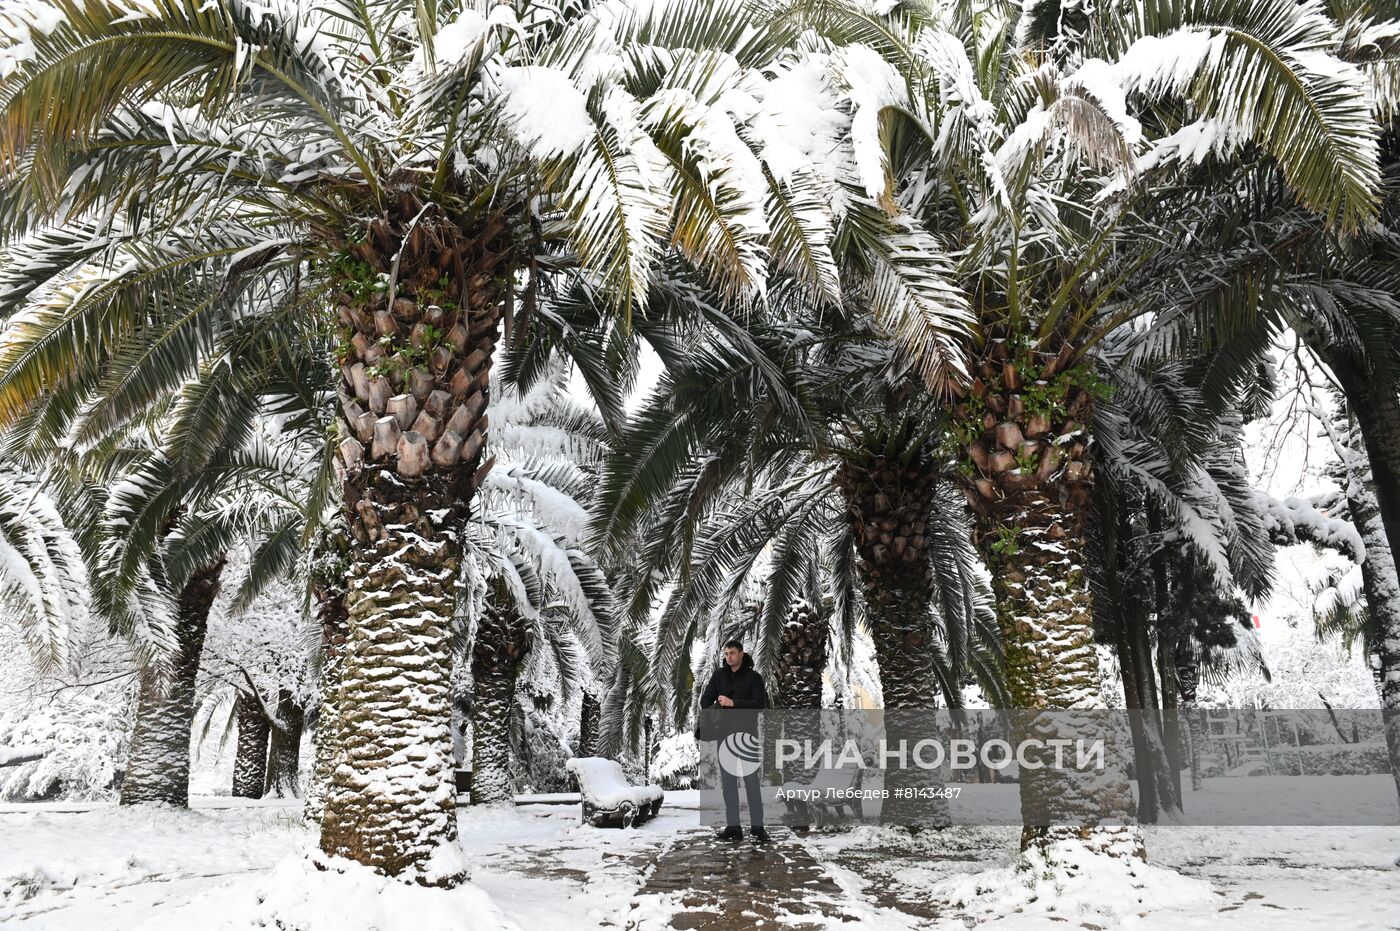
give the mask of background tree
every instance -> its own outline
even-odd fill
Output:
[[[528,387],[507,387],[498,394],[495,449],[498,463],[480,489],[479,519],[472,524],[468,547],[467,577],[487,580],[470,587],[487,592],[485,599],[469,601],[467,648],[472,680],[469,710],[472,728],[472,804],[507,802],[514,796],[511,756],[523,760],[522,724],[529,726],[523,686],[534,675],[549,675],[540,689],[566,703],[585,682],[609,669],[615,633],[612,591],[602,570],[583,549],[583,534],[604,435],[603,424],[568,396],[565,370],[557,359],[532,376]]]

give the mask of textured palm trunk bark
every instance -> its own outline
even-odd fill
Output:
[[[471,799],[474,805],[510,802],[513,798],[510,759],[509,729],[519,669],[531,646],[530,624],[511,606],[508,594],[498,589],[488,600],[477,627],[472,654],[473,700],[471,720],[473,761]]]
[[[1004,647],[1008,689],[1016,709],[1053,712],[1088,711],[1079,724],[1069,715],[1035,719],[1034,727],[1017,734],[1018,740],[1033,737],[1045,741],[1098,732],[1100,728],[1092,712],[1106,710],[1100,695],[1098,665],[1079,532],[1054,532],[1066,517],[1055,502],[1042,498],[1040,508],[1025,511],[1018,522],[1015,543],[987,553]],[[1105,756],[1107,772],[1085,773],[1049,767],[1021,770],[1022,847],[1045,844],[1075,837],[1096,851],[1143,857],[1142,837],[1133,822],[1133,796],[1111,746]]]
[[[886,737],[892,743],[905,734],[911,745],[919,739],[936,738],[938,689],[935,668],[934,620],[932,615],[934,583],[928,549],[927,523],[936,489],[936,474],[931,461],[920,455],[907,464],[876,453],[862,462],[847,461],[835,479],[844,496],[858,555],[857,564],[866,603],[868,624],[880,672]],[[947,772],[892,766],[885,768],[885,788],[889,794],[882,805],[882,821],[893,824],[940,827],[951,823],[946,799],[928,793],[946,781]]]
[[[304,725],[304,711],[288,689],[280,689],[276,712],[279,721],[271,728],[268,751],[265,795],[278,798],[301,798],[300,773],[300,748]]]
[[[577,755],[581,757],[597,756],[599,752],[599,739],[601,723],[601,704],[591,691],[584,691],[581,702],[580,715],[580,723]]]
[[[120,795],[121,805],[155,802],[188,808],[191,728],[193,720],[196,681],[207,629],[208,615],[219,588],[219,580],[224,564],[223,559],[197,570],[183,588],[177,602],[177,652],[168,670],[144,669],[141,674],[137,713],[128,753],[127,767]]]
[[[237,731],[237,743],[232,785],[232,796],[257,799],[263,797],[265,788],[270,726],[257,697],[239,691],[236,701]]]
[[[1161,723],[1160,734],[1164,749],[1160,762],[1163,768],[1160,795],[1163,808],[1181,813],[1183,807],[1180,775],[1181,765],[1181,736],[1178,711],[1178,686],[1175,669],[1176,646],[1179,635],[1176,616],[1170,608],[1169,577],[1165,550],[1159,545],[1152,558],[1157,627],[1156,672],[1159,680],[1160,714],[1155,716]],[[1148,507],[1149,531],[1155,539],[1163,539],[1161,517],[1155,507]]]
[[[1004,651],[1007,686],[1014,708],[1035,712],[1088,712],[1084,716],[1018,717],[1017,738],[1055,739],[1068,729],[1085,735],[1103,731],[1102,701],[1084,554],[1092,485],[1091,439],[1088,428],[1093,416],[1093,379],[1070,365],[1080,354],[1072,343],[1014,354],[1011,340],[990,339],[970,387],[955,407],[955,430],[963,442],[965,490],[975,516],[975,540],[990,570]],[[1106,772],[1079,772],[1069,769],[1021,770],[1022,848],[1043,848],[1059,840],[1077,840],[1096,853],[1145,857],[1142,835],[1133,818],[1133,798],[1127,774],[1110,735],[1106,735]]]
[[[1134,639],[1129,630],[1130,620],[1126,617],[1119,601],[1114,608],[1111,628],[1117,635],[1117,648],[1126,709],[1130,712],[1129,723],[1134,754],[1134,766],[1138,779],[1138,793],[1137,818],[1144,823],[1155,823],[1159,809],[1154,766],[1151,761],[1151,751],[1141,713],[1144,701],[1139,662],[1134,647]],[[1094,610],[1098,610],[1097,599]]]
[[[471,234],[406,193],[390,216],[371,221],[366,239],[345,249],[369,271],[394,281],[395,293],[357,291],[355,279],[345,278],[339,297],[341,368],[338,462],[343,471],[345,512],[350,539],[346,580],[347,635],[336,705],[341,748],[324,804],[321,847],[326,854],[350,858],[388,875],[427,885],[454,886],[469,875],[457,838],[451,733],[451,633],[465,524],[473,496],[491,462],[481,463],[486,437],[490,367],[510,278],[502,263],[501,221]]]
[[[1135,656],[1139,665],[1138,673],[1142,686],[1141,730],[1147,753],[1146,760],[1150,767],[1149,775],[1155,797],[1153,824],[1162,810],[1180,811],[1180,803],[1173,778],[1171,760],[1165,736],[1165,711],[1166,697],[1159,685],[1158,670],[1149,629],[1150,623],[1142,605],[1133,609],[1131,629],[1136,640]],[[1156,656],[1160,657],[1160,643]],[[1139,772],[1139,780],[1145,777]]]
[[[1137,818],[1144,823],[1156,823],[1159,809],[1155,769],[1142,711],[1149,698],[1149,683],[1143,682],[1145,665],[1141,660],[1135,627],[1144,620],[1136,600],[1128,597],[1127,588],[1132,585],[1131,570],[1123,548],[1132,537],[1131,522],[1124,504],[1098,488],[1096,506],[1103,517],[1090,537],[1094,556],[1089,566],[1097,572],[1094,589],[1102,594],[1091,600],[1095,629],[1111,634],[1117,656],[1133,751],[1133,763],[1138,789]]]
[[[828,656],[829,625],[825,616],[805,600],[793,606],[784,625],[774,666],[774,680],[769,702],[777,711],[765,724],[764,732],[770,743],[778,738],[795,741],[803,748],[818,746],[821,735],[822,679]],[[806,754],[787,765],[785,773],[777,772],[775,748],[766,748],[766,758],[776,780],[808,782],[812,773],[803,763]]]
[[[788,709],[820,709],[822,698],[822,678],[826,665],[829,628],[825,618],[814,606],[804,601],[792,606],[782,632],[775,668],[774,706]]]
[[[331,585],[323,578],[316,582],[317,609],[322,635],[322,664],[320,678],[320,699],[313,739],[314,753],[311,778],[306,793],[303,818],[318,825],[323,815],[325,798],[332,774],[339,761],[342,744],[340,734],[339,693],[348,625],[344,594],[337,579]],[[338,559],[334,565],[339,571],[344,572],[344,563]]]
[[[1189,737],[1189,762],[1191,773],[1191,786],[1193,791],[1201,791],[1204,779],[1202,753],[1204,748],[1205,730],[1198,704],[1199,658],[1190,642],[1184,638],[1178,643],[1175,660],[1180,701],[1180,714],[1186,723]]]

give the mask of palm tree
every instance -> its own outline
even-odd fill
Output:
[[[339,763],[341,746],[339,689],[342,676],[344,653],[349,630],[345,596],[345,571],[347,563],[348,539],[341,516],[337,515],[325,521],[310,546],[307,573],[308,586],[315,606],[315,622],[319,629],[319,701],[317,706],[312,771],[305,795],[303,817],[308,823],[319,825],[324,809],[325,796],[332,775]]]
[[[7,456],[23,467],[41,473],[68,515],[91,573],[93,603],[113,631],[133,641],[141,666],[138,711],[121,799],[187,805],[190,725],[195,712],[194,691],[209,614],[228,550],[240,539],[254,544],[250,570],[234,600],[241,606],[294,562],[306,516],[322,499],[318,449],[315,402],[284,388],[286,372],[305,362],[306,341],[281,333],[279,354],[234,378],[227,367],[250,336],[246,326],[231,327],[225,354],[195,367],[186,381],[181,366],[172,367],[161,318],[186,316],[210,283],[199,274],[202,258],[166,263],[179,241],[148,249],[136,239],[123,239],[116,255],[131,260],[117,268],[59,262],[28,276],[7,255],[8,299],[31,302],[0,334],[7,376],[24,380],[34,359],[48,351],[44,332],[53,323],[100,308],[152,324],[132,327],[106,354],[92,347],[62,365],[69,375],[33,394],[13,393],[8,397]],[[230,315],[238,319],[269,307],[284,311],[275,292],[227,295]],[[224,247],[248,235],[237,221],[221,225],[210,235]],[[60,246],[53,236],[38,236],[17,251],[32,256]]]
[[[874,642],[889,732],[910,732],[940,700],[957,707],[969,662],[985,677],[989,694],[998,694],[999,647],[953,480],[944,473],[943,420],[875,321],[795,306],[789,322],[752,317],[743,328],[717,321],[709,333],[693,325],[672,341],[655,338],[666,370],[661,382],[622,435],[602,484],[600,534],[619,562],[633,565],[624,593],[634,623],[646,621],[662,580],[677,579],[659,619],[655,671],[668,677],[674,712],[687,714],[694,694],[691,646],[698,637],[714,644],[741,634],[761,669],[774,673],[794,606],[830,604],[841,630],[837,645],[850,644],[858,617]],[[929,804],[904,806],[891,802],[882,809],[889,821],[906,823]],[[634,527],[641,527],[641,553],[623,556]],[[762,583],[752,611],[745,603],[749,579]],[[815,669],[817,698],[825,651]]]
[[[519,383],[499,395],[496,445],[498,464],[484,483],[478,501],[478,516],[469,529],[467,572],[486,579],[484,600],[471,602],[470,646],[473,804],[508,802],[512,796],[510,761],[521,677],[528,676],[542,654],[548,654],[558,679],[549,690],[568,696],[588,674],[606,675],[615,639],[612,592],[600,567],[583,550],[582,541],[603,432],[602,424],[566,397],[565,371],[557,360],[523,387]]]
[[[822,608],[803,599],[799,599],[792,604],[782,628],[777,649],[770,666],[773,676],[770,698],[773,707],[794,710],[817,710],[822,708],[822,679],[827,665],[830,619]]]
[[[956,705],[958,681],[969,656],[959,636],[976,617],[978,573],[954,504],[936,489],[940,467],[934,447],[941,425],[935,409],[886,384],[889,367],[896,363],[889,342],[863,320],[828,337],[814,337],[803,321],[770,324],[754,317],[743,327],[723,324],[659,346],[666,371],[649,400],[637,411],[610,459],[599,497],[600,539],[619,554],[630,544],[629,535],[641,527],[642,551],[627,559],[636,569],[625,593],[633,620],[648,617],[663,579],[680,577],[661,617],[660,668],[679,674],[678,662],[688,668],[689,645],[711,615],[728,613],[741,599],[743,581],[754,568],[767,580],[757,629],[751,631],[757,664],[770,669],[793,604],[834,598],[833,612],[847,628],[854,624],[862,596],[880,657],[889,707],[930,707],[940,692]],[[898,474],[885,489],[874,489],[869,475],[883,468]],[[908,527],[884,530],[881,523],[898,508]],[[918,496],[907,505],[895,499],[905,484]],[[951,638],[947,651],[928,647],[944,637]],[[942,632],[936,614],[958,630]],[[890,597],[913,586],[907,600]]]
[[[1325,46],[1345,63],[1342,74],[1365,83],[1371,113],[1384,129],[1379,141],[1380,197],[1377,219],[1356,237],[1342,237],[1308,209],[1308,200],[1287,184],[1272,161],[1245,156],[1243,165],[1195,165],[1177,158],[1178,184],[1143,214],[1175,248],[1164,249],[1157,261],[1176,270],[1175,283],[1162,276],[1145,290],[1159,307],[1157,351],[1167,351],[1183,331],[1194,331],[1221,348],[1211,381],[1221,386],[1249,380],[1276,329],[1292,329],[1306,354],[1319,361],[1344,407],[1355,417],[1358,442],[1343,439],[1346,430],[1328,429],[1359,496],[1347,503],[1357,531],[1366,537],[1362,567],[1381,651],[1382,702],[1392,754],[1400,750],[1400,653],[1384,646],[1400,639],[1400,594],[1387,567],[1400,539],[1400,383],[1396,258],[1393,229],[1398,205],[1395,119],[1400,87],[1393,8],[1350,0],[1325,4],[1337,27]],[[1281,538],[1306,537],[1319,523],[1314,515],[1290,515],[1274,503]],[[1342,539],[1330,533],[1316,542],[1336,549]],[[1204,211],[1228,220],[1222,223],[1200,223]]]
[[[923,354],[930,387],[950,397],[977,543],[990,568],[1006,656],[1007,682],[1015,707],[1036,710],[1096,707],[1097,665],[1083,550],[1096,460],[1091,424],[1105,391],[1090,362],[1105,335],[1152,310],[1140,273],[1155,249],[1154,229],[1135,214],[1192,140],[1229,155],[1248,142],[1269,159],[1304,206],[1342,234],[1353,232],[1376,217],[1376,132],[1358,75],[1333,62],[1341,33],[1324,15],[1290,2],[1201,1],[1184,3],[1113,4],[1063,10],[1054,3],[1001,4],[990,14],[963,3],[877,15],[829,3],[796,3],[793,15],[836,42],[868,41],[901,69],[903,82],[888,90],[879,137],[887,171],[872,190],[960,258],[956,274],[975,312],[975,334],[966,344],[966,378],[941,355]],[[1099,791],[1085,796],[1084,821],[1126,819],[1130,796],[1125,778],[1099,780]],[[1075,834],[1099,849],[1142,849],[1137,841],[1116,845],[1123,831],[1068,831],[1026,830],[1026,845]],[[1037,812],[1058,789],[1037,777],[1022,781],[1023,809]]]
[[[196,707],[195,691],[210,612],[217,594],[229,550],[242,540],[253,544],[254,566],[234,600],[250,600],[262,588],[256,571],[266,572],[281,539],[296,538],[304,521],[306,461],[295,451],[251,443],[236,450],[217,452],[197,477],[178,477],[165,453],[155,450],[121,479],[109,495],[104,523],[107,552],[95,576],[97,596],[109,617],[122,617],[137,587],[147,588],[174,603],[167,637],[172,641],[168,662],[147,664],[141,673],[137,714],[122,792],[122,804],[156,801],[185,806],[188,802],[189,742]]]
[[[247,218],[268,234],[229,264],[234,289],[304,266],[303,294],[337,335],[341,366],[338,436],[349,535],[346,639],[338,698],[345,755],[326,798],[322,847],[389,873],[450,885],[466,871],[428,863],[456,830],[448,791],[448,635],[463,526],[485,470],[489,370],[500,333],[533,314],[540,283],[559,270],[576,269],[610,312],[624,317],[643,305],[666,239],[734,300],[761,294],[769,258],[818,286],[827,278],[825,215],[796,171],[777,177],[756,156],[719,101],[774,60],[790,32],[747,15],[744,3],[676,0],[637,11],[619,2],[586,9],[543,2],[512,8],[471,4],[339,3],[287,13],[239,0],[161,0],[138,18],[112,0],[58,0],[54,28],[34,30],[32,48],[0,84],[3,119],[4,227],[9,236],[57,219],[156,234],[221,214]],[[207,307],[171,329],[186,340],[218,316]],[[111,245],[86,238],[70,246],[70,262],[105,253]],[[118,338],[131,318],[95,316],[100,332]],[[51,179],[82,178],[59,209]],[[64,364],[47,356],[33,368],[55,383]],[[378,677],[384,665],[415,669],[412,678]],[[155,166],[148,156],[168,145],[174,156]],[[36,382],[11,379],[11,390],[34,392]],[[424,711],[417,720],[399,714],[404,705]],[[414,766],[385,766],[404,755]]]
[[[261,798],[266,790],[268,751],[270,732],[270,722],[257,697],[247,692],[239,690],[236,696],[235,705],[237,737],[231,794],[236,797]]]

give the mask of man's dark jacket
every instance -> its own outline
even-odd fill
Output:
[[[738,671],[733,671],[727,663],[721,662],[712,675],[701,697],[700,704],[702,709],[715,708],[718,697],[725,696],[733,700],[734,708],[717,708],[707,714],[702,711],[699,737],[703,739],[719,739],[738,731],[756,732],[758,715],[752,713],[766,708],[768,703],[763,677],[755,671],[752,657],[745,652]],[[742,710],[750,713],[735,713]]]

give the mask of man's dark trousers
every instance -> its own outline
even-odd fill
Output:
[[[720,766],[723,798],[726,814],[726,824],[730,827],[740,827],[738,791],[739,778]],[[758,828],[763,826],[763,806],[761,782],[762,770],[761,766],[744,778],[749,813],[752,827]]]

